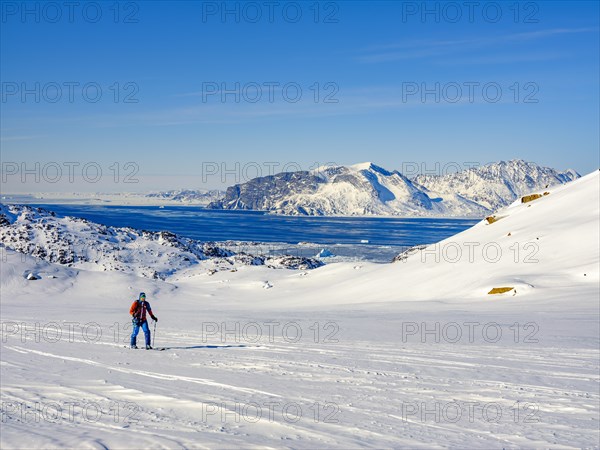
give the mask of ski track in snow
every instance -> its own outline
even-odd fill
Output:
[[[550,189],[550,194],[527,204],[516,203],[499,213],[500,220],[489,225],[483,222],[443,243],[494,243],[509,256],[489,265],[479,254],[474,261],[424,263],[416,253],[405,261],[389,265],[363,264],[359,272],[349,263],[331,264],[300,277],[294,272],[242,266],[237,272],[187,277],[166,282],[141,278],[130,273],[79,271],[7,251],[0,263],[2,334],[0,341],[0,374],[2,413],[0,444],[2,450],[16,448],[298,448],[599,448],[600,436],[600,323],[598,319],[600,177],[598,171],[566,185]],[[164,351],[129,350],[127,329],[115,337],[113,325],[127,320],[130,303],[140,290],[147,292],[160,324],[155,336],[157,345],[169,348]],[[423,334],[402,339],[403,324],[421,324],[422,329],[468,323],[494,324],[505,333],[498,343],[480,338],[456,341],[423,339]],[[233,324],[295,323],[305,332],[298,342],[286,340],[280,331],[271,339],[228,339],[219,334],[202,337],[205,323],[232,330]],[[94,343],[78,329],[73,339],[32,339],[35,324],[55,324],[65,328],[67,323],[97,324],[105,333]],[[511,247],[535,243],[537,263],[515,262]],[[326,336],[325,323],[337,324],[336,343],[313,338],[311,325],[317,323]],[[492,287],[513,286],[514,294],[486,295]],[[99,407],[100,416],[79,407],[64,415],[67,404]],[[39,415],[52,404],[62,406],[61,415]],[[9,326],[25,323],[26,334],[8,331]],[[27,281],[24,275],[33,272],[47,275],[36,281]],[[534,323],[535,340],[527,328]],[[521,333],[516,340],[513,323]]]
[[[115,423],[108,419],[97,422],[76,424],[97,435],[99,426],[106,438],[88,442],[89,448],[112,448],[111,442],[122,442],[122,433],[141,432],[141,441],[164,447],[202,448],[218,446],[223,442],[233,445],[247,445],[244,436],[252,435],[252,445],[305,447],[326,446],[368,446],[433,447],[442,441],[453,447],[469,442],[476,447],[504,447],[548,445],[548,437],[559,429],[563,414],[576,414],[580,420],[579,427],[562,430],[557,442],[578,442],[593,448],[597,434],[589,426],[594,424],[595,406],[600,400],[598,393],[598,352],[593,349],[577,349],[577,355],[554,348],[493,348],[483,345],[404,345],[399,348],[391,343],[356,341],[347,346],[342,343],[298,346],[284,342],[245,346],[210,344],[169,349],[163,352],[133,351],[113,342],[90,343],[76,342],[40,343],[25,346],[17,339],[9,338],[2,348],[3,402],[45,403],[59,401],[134,404],[139,406],[138,424]],[[403,414],[402,405],[424,402],[430,406],[455,402],[474,402],[500,404],[504,415],[509,414],[516,401],[539,405],[539,423],[524,423],[505,418],[498,424],[485,422],[476,406],[473,423],[462,419],[454,424],[444,420]],[[267,402],[302,404],[304,415],[298,422],[292,423],[275,413],[274,420],[233,420],[237,403],[248,405],[254,402],[262,406]],[[49,447],[71,445],[66,437],[74,424],[63,422],[58,426],[40,425],[30,437]],[[315,422],[310,407],[319,402],[332,402],[339,405],[338,423]],[[61,360],[60,370],[41,378],[26,368],[53,365],[49,360]],[[225,421],[202,413],[203,405],[220,404],[231,419]],[[20,429],[18,421],[9,420],[3,426],[7,448],[15,444],[14,435]],[[163,358],[169,359],[160,372],[152,369]],[[177,331],[164,329],[164,336],[177,337]],[[280,441],[276,436],[293,437],[291,442]],[[168,341],[174,347],[182,338]],[[91,354],[89,358],[75,357],[85,353]],[[591,422],[587,425],[581,420],[585,416]]]

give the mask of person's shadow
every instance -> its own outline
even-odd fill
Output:
[[[240,348],[251,347],[243,344],[238,345],[206,345],[184,346],[161,347],[167,350],[179,350],[200,349],[207,349],[230,348]]]

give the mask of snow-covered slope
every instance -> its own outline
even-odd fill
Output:
[[[422,186],[433,191],[444,193],[455,193],[480,204],[493,211],[510,204],[518,197],[534,190],[568,182],[580,177],[578,173],[572,170],[561,172],[551,168],[538,166],[537,164],[520,160],[512,160],[507,162],[503,161],[440,176],[434,175],[417,175],[413,181]]]
[[[50,211],[26,206],[0,204],[0,242],[7,248],[51,262],[84,269],[106,271],[120,271],[150,278],[164,279],[180,270],[199,265],[206,271],[229,270],[245,264],[306,269],[318,267],[323,264],[314,259],[291,256],[266,257],[232,252],[212,242],[202,242],[182,237],[166,231],[154,232],[127,228],[109,227],[83,219],[70,217],[60,218]]]
[[[520,198],[493,216],[498,220],[492,223],[483,220],[471,228],[448,239],[413,251],[394,264],[376,267],[367,265],[357,272],[352,265],[338,264],[327,266],[310,275],[321,294],[327,295],[330,302],[354,303],[428,299],[463,301],[515,298],[511,301],[542,301],[554,298],[566,299],[578,292],[580,302],[585,300],[593,304],[598,300],[600,252],[600,177],[597,171],[570,183],[538,191],[540,198],[523,204]],[[496,287],[510,287],[515,288],[506,294],[488,295],[489,291]],[[325,293],[317,281],[335,284],[335,290]]]
[[[261,266],[241,266],[237,272],[222,271],[210,276],[193,276],[165,281],[138,277],[131,273],[75,269],[6,250],[0,260],[2,326],[0,377],[3,410],[0,439],[3,448],[235,448],[598,448],[599,430],[599,281],[600,175],[596,172],[563,186],[548,189],[549,194],[527,203],[517,202],[496,214],[497,222],[483,222],[452,238],[409,255],[405,261],[392,264],[331,264],[309,272],[274,270]],[[162,352],[125,349],[130,337],[129,306],[140,290],[146,292],[159,321],[155,339]],[[17,223],[22,212],[4,209],[7,223]],[[487,295],[494,286],[514,288],[502,295]],[[30,282],[22,275],[32,271],[42,276]],[[44,232],[36,226],[26,230],[33,234]]]
[[[209,204],[209,208],[266,210],[281,214],[298,215],[376,215],[481,217],[512,202],[522,192],[572,180],[578,175],[573,172],[559,173],[553,170],[521,161],[511,161],[485,166],[451,175],[418,177],[412,181],[397,171],[388,171],[372,163],[364,163],[351,166],[322,167],[309,172],[285,173],[253,179],[246,183],[230,187],[223,199]]]

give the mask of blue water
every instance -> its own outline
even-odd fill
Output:
[[[205,241],[224,241],[228,240],[294,244],[301,242],[314,243],[324,247],[338,246],[332,251],[336,254],[376,261],[389,261],[390,257],[411,246],[436,242],[458,233],[475,224],[478,220],[464,219],[354,217],[328,217],[282,216],[253,211],[208,210],[200,207],[180,206],[167,206],[160,208],[153,206],[76,205],[40,204],[36,205],[51,210],[62,216],[67,215],[84,218],[102,224],[121,227],[125,226],[154,231],[167,230],[187,237]],[[314,249],[308,249],[308,253],[314,254]],[[365,239],[368,243],[361,243]]]

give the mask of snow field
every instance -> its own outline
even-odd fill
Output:
[[[353,447],[453,448],[598,448],[599,437],[599,318],[598,171],[527,204],[515,203],[497,215],[503,217],[493,224],[479,223],[471,229],[394,264],[336,263],[310,271],[290,271],[244,266],[234,273],[222,271],[211,276],[188,268],[185,276],[153,281],[127,273],[74,270],[5,250],[1,266],[1,448],[227,448],[234,447],[345,448]],[[168,348],[163,351],[128,350],[128,308],[139,292],[145,291],[158,320],[155,346]],[[493,296],[487,294],[492,287],[513,286],[517,291]],[[500,250],[500,258],[478,251],[491,243]],[[33,271],[42,279],[28,282],[24,276]],[[449,252],[462,248],[461,257]]]

